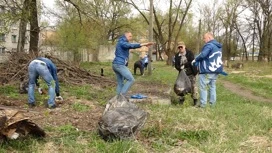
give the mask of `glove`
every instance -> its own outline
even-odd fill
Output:
[[[63,101],[63,98],[61,96],[57,96],[55,99],[55,101]]]
[[[199,65],[199,62],[196,62],[194,59],[191,64],[196,67]]]
[[[193,66],[194,66],[196,62],[195,59],[191,62],[192,67]]]
[[[39,94],[43,94],[42,88],[39,87],[38,90]]]

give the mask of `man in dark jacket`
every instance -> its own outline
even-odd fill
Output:
[[[34,95],[35,83],[36,85],[38,80],[37,80],[40,75],[46,83],[48,87],[48,91],[49,97],[48,102],[48,106],[50,109],[55,108],[56,108],[55,99],[55,95],[57,96],[56,99],[57,100],[62,100],[62,97],[60,96],[59,85],[57,74],[57,69],[55,65],[50,59],[42,57],[39,57],[30,62],[28,69],[29,76],[28,95],[28,103],[30,107],[36,106],[35,105],[35,97]],[[41,88],[39,88],[39,92],[41,92]]]
[[[227,75],[225,74],[227,73],[223,72],[222,51],[222,45],[214,39],[213,34],[209,33],[205,33],[203,38],[205,43],[200,54],[198,55],[192,63],[192,65],[198,65],[199,69],[199,75],[200,95],[200,107],[205,107],[207,103],[207,99],[208,95],[207,87],[209,87],[209,102],[212,107],[215,106],[216,100],[216,81],[219,73],[220,74]]]
[[[184,70],[186,74],[189,78],[191,83],[192,92],[191,97],[193,98],[194,104],[195,106],[197,103],[198,95],[198,91],[196,83],[197,68],[190,63],[194,60],[194,53],[187,49],[184,42],[179,42],[177,48],[178,46],[178,52],[175,56],[175,67],[179,72],[183,70]],[[179,95],[180,97],[180,102],[182,105],[185,100],[185,95]]]
[[[142,44],[138,43],[130,43],[131,39],[132,41],[132,36],[131,32],[126,32],[125,34],[120,37],[116,46],[115,57],[112,63],[112,68],[116,75],[117,81],[117,94],[121,94],[126,95],[127,91],[128,91],[135,80],[131,73],[127,67],[126,65],[127,65],[129,58],[129,50],[132,49],[141,48],[139,47],[145,46],[149,47],[149,46],[153,45],[153,42],[143,43]],[[124,80],[127,80],[125,83]]]

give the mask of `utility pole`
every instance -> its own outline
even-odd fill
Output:
[[[197,52],[195,53],[200,53],[201,52],[200,49],[201,33],[201,19],[199,20],[198,33],[198,37],[197,35],[198,39],[197,37],[197,43],[196,50]]]
[[[149,19],[149,42],[153,42],[153,0],[150,0],[150,9],[149,9],[150,11],[149,14],[150,12],[149,16],[150,14]],[[148,61],[149,59],[148,64],[148,75],[151,75],[152,73],[152,68],[151,64],[152,56],[153,46],[152,44],[149,48],[148,53],[149,57],[148,55]]]

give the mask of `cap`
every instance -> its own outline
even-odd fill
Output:
[[[186,45],[185,44],[182,40],[180,43],[179,41],[177,47],[182,46]]]

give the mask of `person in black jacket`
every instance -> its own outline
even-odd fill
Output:
[[[178,52],[175,56],[175,67],[179,72],[182,70],[184,70],[186,74],[189,78],[191,82],[192,92],[191,96],[192,96],[194,103],[195,107],[197,105],[198,97],[198,89],[196,83],[197,68],[190,63],[194,60],[194,56],[193,52],[187,49],[184,42],[179,42],[177,47],[178,51]],[[185,100],[185,95],[179,95],[180,97],[180,102],[182,105]]]

